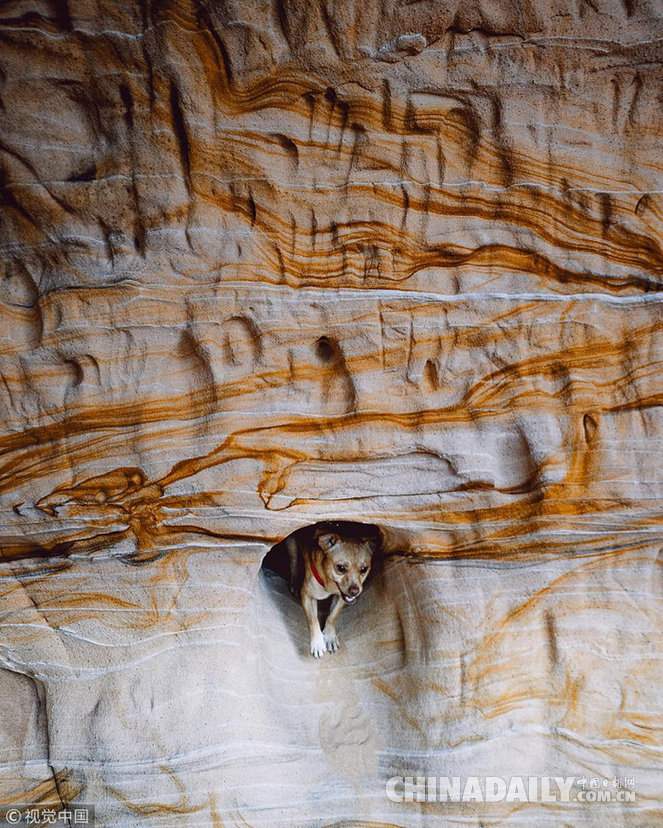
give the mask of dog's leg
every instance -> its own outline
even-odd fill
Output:
[[[319,623],[317,611],[317,601],[310,597],[302,588],[301,599],[302,606],[306,615],[310,633],[310,650],[312,655],[317,658],[321,658],[325,654],[326,648],[325,640]]]
[[[327,650],[331,653],[337,652],[339,644],[335,628],[335,622],[344,606],[343,602],[340,596],[335,595],[332,600],[332,603],[329,614],[326,620],[323,635]]]

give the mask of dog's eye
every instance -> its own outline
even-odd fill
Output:
[[[364,566],[360,568],[360,574],[366,574],[367,570],[368,572],[368,567],[366,566]]]
[[[342,574],[346,572],[347,568],[345,565],[339,564],[336,568],[338,572]]]

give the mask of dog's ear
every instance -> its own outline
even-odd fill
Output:
[[[326,552],[332,549],[336,544],[339,540],[339,536],[335,534],[331,533],[322,533],[318,538],[318,543],[321,549]]]
[[[380,550],[381,544],[381,538],[375,535],[372,535],[367,537],[362,538],[363,543],[367,544],[374,555]]]

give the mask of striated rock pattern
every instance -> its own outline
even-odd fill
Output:
[[[93,803],[99,825],[582,825],[651,826],[660,822],[663,719],[662,526],[663,316],[663,9],[654,0],[550,0],[546,2],[333,0],[125,0],[8,0],[0,5],[0,248],[0,803]],[[342,650],[318,663],[309,657],[304,616],[278,577],[260,568],[268,548],[298,528],[328,518],[377,523],[388,557],[358,604],[341,615]],[[384,782],[393,775],[635,778],[635,803],[390,802]]]

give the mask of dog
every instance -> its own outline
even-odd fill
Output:
[[[339,646],[335,623],[343,607],[354,603],[362,592],[364,583],[369,573],[378,542],[375,536],[349,535],[345,536],[324,526],[319,526],[311,533],[296,533],[286,539],[290,569],[290,584],[293,595],[298,593],[307,619],[310,635],[310,652],[316,658],[322,658],[326,652],[335,653]],[[332,596],[331,606],[323,630],[319,624],[317,602]]]

